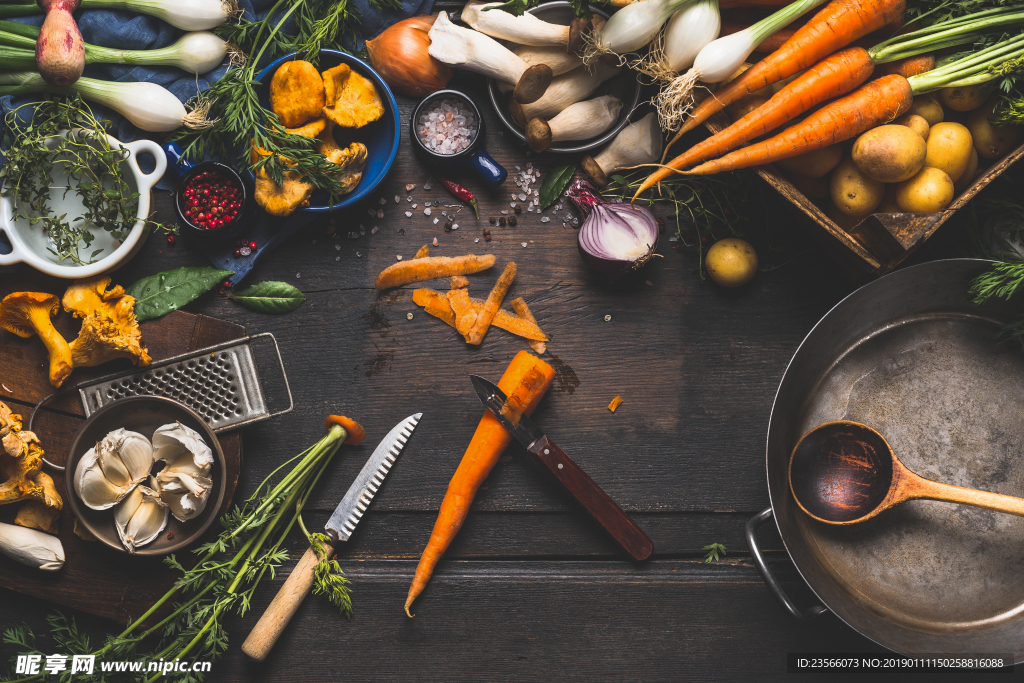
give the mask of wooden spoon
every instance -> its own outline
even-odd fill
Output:
[[[817,426],[802,437],[793,449],[789,470],[790,488],[798,505],[813,518],[829,524],[846,525],[865,521],[898,504],[911,499],[927,499],[958,503],[1024,516],[1024,499],[936,482],[919,476],[902,464],[883,436],[868,426],[852,421],[834,421]]]

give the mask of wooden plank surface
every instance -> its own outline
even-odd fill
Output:
[[[746,553],[742,525],[769,503],[765,472],[765,434],[776,388],[797,345],[822,315],[858,285],[801,232],[782,203],[762,209],[763,221],[746,228],[764,262],[773,266],[736,291],[700,279],[695,252],[675,249],[671,217],[655,258],[636,283],[611,286],[582,267],[573,228],[523,212],[516,228],[489,226],[487,218],[509,208],[511,187],[489,190],[469,175],[459,176],[481,199],[481,222],[464,210],[449,234],[422,213],[424,200],[455,204],[404,144],[391,175],[364,205],[318,222],[280,247],[255,269],[248,281],[283,280],[302,288],[308,300],[290,315],[272,316],[250,312],[215,291],[198,299],[189,310],[245,325],[251,333],[272,332],[280,343],[297,405],[294,413],[243,430],[246,460],[237,495],[247,495],[274,467],[320,437],[325,413],[339,412],[360,420],[369,434],[365,444],[343,448],[312,497],[308,526],[322,526],[379,439],[400,419],[422,410],[424,417],[351,540],[336,550],[353,583],[355,616],[347,622],[320,598],[307,599],[264,666],[249,665],[237,649],[288,573],[263,582],[247,615],[226,620],[232,647],[209,681],[413,680],[420,681],[589,680],[611,681],[788,679],[786,652],[881,651],[829,614],[811,625],[794,622],[768,593]],[[467,378],[473,372],[496,380],[524,341],[493,329],[479,348],[468,347],[455,332],[411,303],[412,286],[382,293],[371,287],[376,273],[437,237],[436,254],[495,253],[498,267],[470,278],[472,295],[484,297],[508,259],[520,265],[510,296],[524,296],[551,340],[547,357],[560,373],[534,418],[647,531],[656,546],[652,562],[631,564],[520,445],[512,443],[476,498],[470,516],[408,620],[401,609],[415,563],[430,533],[442,497],[483,410]],[[138,256],[114,276],[123,285],[156,271],[204,262],[185,245],[151,237]],[[544,173],[565,160],[532,154],[512,140],[484,105],[490,153],[511,172],[532,162]],[[769,557],[801,604],[812,602],[771,524],[760,534]],[[0,605],[0,625],[26,622],[43,632],[44,605],[6,591]],[[702,547],[717,541],[729,547],[727,561],[704,565]],[[480,79],[460,74],[453,84],[484,100]],[[945,228],[914,259],[940,256]],[[109,621],[79,618],[97,636],[114,628]],[[168,219],[173,209],[166,194],[155,196],[159,216]],[[292,540],[290,568],[306,548],[297,534]],[[400,97],[400,119],[406,122],[415,102]],[[615,394],[625,400],[614,415],[605,408]]]
[[[57,573],[42,573],[0,555],[0,575],[6,588],[115,621],[142,614],[178,577],[157,558],[128,557],[93,541],[85,541],[73,532],[74,517],[68,502],[64,472],[48,471],[65,503],[58,521],[58,534],[65,551],[65,567]],[[25,429],[35,403],[54,392],[47,379],[47,354],[37,338],[24,339],[0,330],[0,380],[4,389],[0,398],[15,412],[23,415]],[[86,379],[131,370],[132,364],[124,359],[101,367],[75,370],[62,388],[62,393],[40,409],[32,429],[40,438],[48,459],[59,465],[63,463],[75,434],[85,420],[76,385]],[[178,310],[163,318],[140,324],[151,357],[156,360],[244,336],[244,326]],[[229,510],[242,467],[242,436],[238,431],[219,435],[227,466],[228,479],[220,514]],[[45,291],[61,296],[68,282],[34,275],[24,278],[0,279],[0,298],[15,290]],[[68,313],[57,315],[55,324],[68,340],[74,338],[77,326]],[[12,523],[20,504],[0,507],[0,521]]]

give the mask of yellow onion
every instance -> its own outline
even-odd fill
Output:
[[[399,93],[410,97],[422,97],[446,87],[453,76],[453,68],[428,55],[429,40],[428,33],[437,15],[420,15],[397,22],[373,39],[365,41],[370,63],[388,85]]]

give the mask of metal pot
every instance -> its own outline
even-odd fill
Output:
[[[834,307],[805,338],[790,363],[778,389],[769,425],[766,461],[771,506],[747,522],[747,543],[768,587],[793,616],[807,620],[829,610],[861,634],[883,646],[906,655],[1024,652],[1024,585],[1019,576],[1024,559],[1024,522],[1018,517],[953,504],[924,500],[910,501],[861,524],[839,527],[815,521],[798,508],[789,489],[788,468],[791,451],[800,436],[816,425],[835,419],[854,419],[880,430],[909,468],[930,479],[1017,496],[1024,496],[1024,470],[1019,461],[1024,448],[1024,356],[1016,345],[997,342],[1000,328],[1020,313],[1002,300],[975,306],[968,295],[969,281],[992,264],[987,261],[961,259],[932,262],[900,270],[863,286]],[[756,542],[755,529],[773,516],[792,562],[823,605],[802,609],[792,603],[767,566]]]

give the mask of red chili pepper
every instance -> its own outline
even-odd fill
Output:
[[[463,186],[445,178],[439,176],[439,180],[443,186],[457,198],[468,203],[473,208],[476,218],[479,219],[478,203],[473,193]]]

